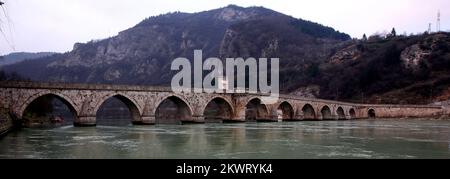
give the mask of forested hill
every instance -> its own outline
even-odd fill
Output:
[[[346,34],[329,27],[305,20],[294,18],[272,10],[261,7],[250,7],[246,8],[231,5],[226,7],[197,13],[170,13],[149,18],[111,38],[101,40],[75,44],[73,50],[67,53],[46,57],[31,61],[26,61],[2,68],[8,73],[15,72],[23,77],[38,81],[44,81],[146,85],[169,85],[174,73],[170,69],[171,61],[179,57],[192,58],[194,50],[202,48],[204,57],[276,57],[280,58],[281,92],[302,96],[345,101],[373,103],[427,104],[432,102],[448,100],[450,96],[450,34],[445,32],[410,36],[401,36],[394,33],[383,36],[372,36],[367,39],[353,40]]]

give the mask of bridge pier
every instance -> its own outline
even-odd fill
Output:
[[[297,110],[297,111],[294,115],[292,120],[290,120],[294,122],[297,121],[301,121],[305,120],[305,116],[302,110]]]
[[[14,126],[13,117],[9,114],[9,110],[0,106],[0,138],[10,131]]]
[[[304,118],[303,114],[297,114],[293,116],[295,117],[294,118],[290,120],[286,120],[289,121],[294,121],[292,122],[299,121],[303,121],[304,119]]]
[[[260,122],[268,122],[266,123],[273,122],[279,122],[279,119],[277,118],[270,118],[266,119],[258,119],[255,121]]]
[[[338,121],[339,119],[340,118],[336,115],[332,115],[329,117],[328,118],[322,115],[318,115],[317,118],[317,120],[322,121]]]
[[[204,116],[194,116],[190,119],[186,119],[180,121],[184,124],[204,124],[206,121]]]
[[[223,120],[223,123],[245,123],[246,121],[245,117],[234,117],[236,118],[228,119]]]
[[[91,127],[96,126],[96,116],[80,116],[80,118],[79,116],[75,122],[74,121],[74,126],[79,127]]]
[[[272,113],[270,114],[266,117],[262,119],[257,119],[257,122],[278,122],[283,119],[279,119],[278,113],[277,110],[272,110]]]
[[[351,115],[346,115],[346,120],[352,120],[352,119]]]
[[[133,125],[155,125],[156,121],[156,117],[154,116],[142,116],[140,121],[133,121]]]
[[[246,108],[244,107],[240,107],[242,108],[236,108],[236,110],[232,116],[231,119],[225,119],[221,122],[226,123],[245,123],[246,121],[246,112],[245,114]]]
[[[333,113],[332,118],[331,120],[335,120],[338,121],[339,119],[339,115],[335,114],[334,115]]]

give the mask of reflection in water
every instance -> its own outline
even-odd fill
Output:
[[[240,158],[337,158],[450,158],[450,121],[370,121],[335,121],[280,123],[215,124],[195,125],[173,125],[108,127],[102,126],[95,128],[83,128],[65,127],[53,129],[25,129],[12,133],[0,140],[0,158],[187,158],[191,159],[202,158],[223,158],[227,159]]]

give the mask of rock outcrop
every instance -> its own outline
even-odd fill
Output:
[[[179,57],[186,57],[192,60],[194,50],[201,49],[205,58],[214,57],[268,57],[281,58],[281,67],[296,68],[291,64],[298,60],[313,61],[318,59],[325,60],[330,53],[330,47],[349,38],[346,34],[338,32],[331,28],[285,15],[262,7],[253,7],[245,8],[231,5],[223,8],[197,13],[171,13],[149,18],[131,28],[120,33],[116,36],[107,39],[75,44],[72,51],[61,55],[57,58],[41,59],[42,63],[37,64],[23,63],[19,65],[8,67],[8,71],[16,71],[25,76],[37,81],[49,81],[87,83],[103,83],[153,85],[169,85],[175,72],[170,71],[171,61]]]

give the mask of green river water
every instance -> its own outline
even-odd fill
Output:
[[[353,158],[358,159],[383,159],[450,158],[450,121],[408,120],[363,120],[361,121],[341,121],[258,123],[224,124],[174,125],[134,126],[113,127],[101,126],[89,128],[76,128],[71,126],[49,129],[23,129],[12,132],[0,140],[0,158],[62,158],[66,159],[79,158],[121,159],[125,158],[170,159],[178,158],[185,159],[325,159]]]

